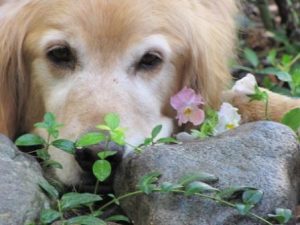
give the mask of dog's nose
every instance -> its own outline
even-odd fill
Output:
[[[80,166],[84,171],[88,172],[92,171],[92,168],[95,161],[100,159],[97,154],[102,151],[114,151],[118,152],[113,156],[109,156],[106,160],[108,160],[111,164],[113,170],[118,166],[122,159],[124,151],[124,146],[117,145],[117,144],[113,142],[109,142],[108,144],[104,143],[96,144],[98,145],[93,145],[87,148],[79,149],[76,150],[75,158]]]

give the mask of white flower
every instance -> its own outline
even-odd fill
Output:
[[[193,141],[197,139],[197,137],[193,136],[193,135],[186,132],[181,132],[177,134],[176,135],[176,140],[180,141],[181,142],[188,142]]]
[[[222,133],[226,131],[234,128],[239,126],[241,120],[241,116],[237,113],[238,109],[234,107],[230,104],[225,102],[225,103],[222,104],[219,112],[218,113],[218,123],[215,128],[214,133],[214,135],[217,135]]]
[[[237,81],[236,82],[234,86],[232,88],[233,91],[240,94],[249,95],[255,94],[255,87],[257,84],[255,77],[252,74],[248,73],[245,77]]]

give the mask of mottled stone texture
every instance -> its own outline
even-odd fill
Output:
[[[48,201],[46,197],[40,189],[38,185],[38,180],[44,179],[42,175],[42,171],[39,165],[35,159],[19,151],[8,138],[0,134],[0,225],[24,225],[37,218],[41,209]]]
[[[167,145],[148,148],[144,153],[138,156],[131,156],[124,160],[117,173],[115,185],[115,190],[120,195],[135,190],[140,177],[152,171],[160,171],[163,175],[161,180],[174,182],[184,175],[198,171],[202,171],[214,174],[220,179],[216,186],[221,188],[235,185],[252,186],[263,190],[265,194],[262,202],[254,211],[260,215],[266,215],[278,207],[294,209],[298,201],[300,156],[298,141],[295,135],[288,127],[272,122],[257,122],[246,124],[216,137],[197,142],[192,142],[179,145]],[[250,225],[262,224],[254,220],[237,215],[235,210],[220,206],[213,202],[195,197],[188,197],[158,194],[153,194],[149,196],[141,196],[128,199],[121,204],[123,208],[136,225]]]

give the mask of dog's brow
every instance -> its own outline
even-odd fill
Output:
[[[155,34],[147,37],[136,45],[134,49],[134,52],[138,54],[143,54],[147,51],[154,50],[158,50],[166,57],[168,57],[171,53],[171,48],[167,40],[163,35],[159,34]]]
[[[48,32],[44,34],[39,44],[41,48],[45,48],[47,46],[52,43],[63,43],[66,38],[66,37],[61,31],[55,30],[49,30],[51,31],[46,31]]]

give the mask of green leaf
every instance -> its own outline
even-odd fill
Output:
[[[184,186],[177,184],[173,184],[169,182],[165,182],[163,183],[162,183],[160,187],[163,193],[169,193],[175,190],[181,189]]]
[[[249,204],[235,204],[235,207],[239,213],[239,214],[243,215],[247,215],[254,206]]]
[[[101,152],[100,152],[97,154],[99,158],[103,160],[111,156],[113,156],[117,154],[117,151],[103,151]]]
[[[102,220],[98,218],[91,216],[77,216],[79,217],[74,217],[68,220],[67,219],[67,224],[70,225],[80,225],[78,224],[83,225],[106,225],[105,221]]]
[[[99,181],[103,182],[104,181],[111,175],[111,169],[112,171],[111,164],[106,160],[97,160],[93,165],[93,173]]]
[[[120,205],[120,202],[117,197],[113,194],[108,194],[108,196],[112,198],[112,199],[116,205]]]
[[[170,137],[164,137],[166,138],[161,138],[156,141],[156,143],[165,144],[176,144],[181,143],[174,138]]]
[[[106,125],[100,124],[102,125],[97,125],[96,128],[97,128],[104,131],[111,131],[111,128]]]
[[[118,128],[112,131],[110,131],[111,140],[119,145],[124,146],[126,142],[125,141],[125,133],[124,129],[120,128]]]
[[[275,74],[278,79],[285,82],[291,82],[292,80],[292,78],[290,74],[286,72],[280,71],[282,72],[278,72]]]
[[[111,114],[107,114],[104,119],[105,122],[108,127],[112,130],[114,130],[119,127],[120,123],[120,119],[118,115],[114,113],[109,113]]]
[[[98,144],[103,141],[105,140],[105,135],[99,132],[89,132],[91,133],[87,133],[80,137],[76,142],[76,147],[81,148],[82,148],[93,145]]]
[[[228,200],[234,199],[239,195],[240,195],[246,191],[251,190],[257,190],[257,188],[250,187],[244,186],[236,186],[232,187],[226,188],[222,190],[218,193],[218,197],[221,199]]]
[[[292,76],[288,73],[280,70],[276,68],[270,67],[272,68],[266,68],[262,70],[259,71],[259,73],[264,74],[269,74],[276,75],[277,78],[282,81],[287,82],[291,82],[292,80]]]
[[[158,180],[161,175],[161,174],[157,172],[153,172],[148,174],[147,174],[143,176],[140,180],[138,184],[138,189],[142,191],[146,194],[150,194],[151,193],[155,190],[156,186],[156,184]]]
[[[252,49],[246,48],[244,51],[245,60],[246,58],[254,68],[257,68],[259,64],[259,60],[257,55]]]
[[[74,142],[67,140],[63,139],[59,139],[54,141],[50,144],[53,146],[61,150],[63,150],[63,151],[73,155],[75,154],[75,146]]]
[[[261,91],[257,85],[255,87],[255,94],[249,95],[248,96],[250,97],[250,101],[261,101],[266,102],[268,100],[268,96],[269,97],[267,92],[265,91]]]
[[[255,205],[261,201],[264,193],[263,192],[262,190],[248,190],[244,192],[242,196],[243,203],[247,204],[248,205]]]
[[[156,125],[158,126],[154,127],[151,133],[152,140],[153,139],[155,139],[161,131],[162,129],[162,125]]]
[[[286,125],[288,126],[296,132],[297,132],[300,127],[300,108],[296,108],[286,113],[283,117],[281,122]]]
[[[268,62],[273,65],[275,64],[275,62],[277,54],[277,50],[273,49],[268,53],[267,60]]]
[[[268,214],[268,217],[274,219],[281,224],[284,224],[290,221],[292,217],[292,211],[289,209],[277,208],[275,211],[275,215],[273,214]]]
[[[53,223],[53,222],[61,217],[61,214],[58,212],[54,210],[50,209],[43,209],[40,216],[40,221],[44,224],[46,224]]]
[[[218,113],[214,110],[210,108],[206,108],[205,111],[206,116],[205,120],[200,127],[200,130],[190,130],[192,131],[192,135],[197,138],[203,139],[213,135],[214,133],[215,128],[218,123]]]
[[[40,150],[36,150],[36,153],[38,158],[43,160],[44,161],[50,160],[50,156],[47,150],[45,149],[38,149]]]
[[[239,70],[244,70],[242,71],[251,72],[249,73],[253,72],[253,68],[251,68],[239,65],[234,65],[234,67],[232,68]]]
[[[44,180],[40,180],[39,183],[38,183],[41,189],[46,192],[47,195],[53,199],[58,199],[59,195],[59,194],[55,187],[50,184],[47,180],[43,179]]]
[[[61,209],[64,210],[69,209],[73,209],[83,205],[85,205],[99,201],[103,200],[102,199],[99,195],[87,193],[83,193],[69,192],[71,193],[64,194],[61,199]]]
[[[15,144],[18,146],[29,146],[44,145],[46,143],[44,139],[41,137],[37,135],[33,134],[27,134],[20,136],[15,142]]]
[[[151,138],[145,138],[143,145],[144,146],[148,146],[152,144],[153,143],[153,139]]]
[[[185,194],[188,196],[198,193],[209,192],[215,192],[219,191],[219,190],[203,182],[198,181],[194,181],[186,186]]]
[[[130,223],[130,221],[128,217],[121,215],[115,215],[110,217],[109,217],[105,220],[108,222],[126,222]]]
[[[59,162],[49,159],[50,160],[46,160],[42,163],[43,167],[50,168],[63,169],[63,167]]]
[[[293,59],[293,56],[291,55],[284,54],[281,59],[281,64],[285,66],[283,67],[287,67],[288,70],[289,66],[289,65]]]
[[[215,182],[216,182],[220,179],[214,175],[208,173],[202,172],[198,172],[200,173],[192,173],[185,176],[180,179],[179,184],[183,186],[185,186],[195,181],[201,181],[206,183]]]
[[[38,128],[43,128],[47,130],[48,134],[55,138],[57,138],[59,135],[59,131],[58,129],[63,126],[62,124],[58,124],[56,121],[56,118],[54,114],[49,112],[47,112],[44,116],[44,121],[39,123],[36,123],[34,126]]]

